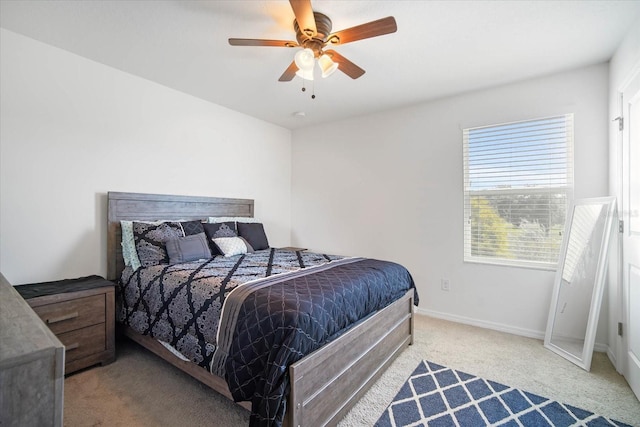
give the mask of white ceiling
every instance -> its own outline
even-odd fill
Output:
[[[288,1],[245,0],[241,1],[128,1],[124,0],[106,1],[0,1],[0,25],[5,28],[107,65],[232,109],[290,129],[337,120],[552,73],[607,61],[640,14],[640,1],[374,1],[312,0],[314,10],[328,15],[333,20],[333,32],[388,16],[394,16],[399,27],[396,33],[334,47],[338,52],[366,70],[366,74],[355,81],[338,71],[326,79],[316,78],[313,89],[317,98],[312,100],[310,84],[302,93],[302,79],[278,83],[280,76],[293,59],[294,49],[270,47],[231,47],[226,40],[230,37],[296,40],[292,25],[294,17]],[[301,119],[292,115],[301,110],[307,115]]]

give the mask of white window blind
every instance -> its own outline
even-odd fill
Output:
[[[573,193],[573,114],[492,126],[463,129],[464,183],[464,261],[548,268],[556,266],[562,240],[567,209]]]

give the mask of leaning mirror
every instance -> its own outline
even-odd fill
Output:
[[[544,346],[588,371],[590,369],[606,273],[609,243],[616,207],[615,198],[610,197],[577,200],[573,203],[565,230],[554,287],[544,342]]]

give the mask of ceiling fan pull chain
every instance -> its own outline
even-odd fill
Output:
[[[312,94],[311,98],[314,99],[315,99],[315,80],[312,80]]]

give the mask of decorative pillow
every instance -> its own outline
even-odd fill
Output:
[[[241,237],[221,237],[212,239],[215,244],[223,255],[226,257],[228,257],[236,255],[245,254],[249,252],[253,252],[253,248],[251,246],[246,240]]]
[[[195,235],[200,233],[204,233],[204,229],[203,226],[202,221],[198,220],[194,220],[192,221],[184,221],[180,222],[184,232],[184,235],[187,236]]]
[[[184,236],[184,233],[179,222],[163,222],[158,224],[139,222],[133,221],[133,230],[136,249],[141,265],[145,267],[161,264],[166,264],[170,261],[166,250],[165,243],[169,240]]]
[[[166,248],[169,259],[169,264],[174,264],[191,261],[209,259],[212,257],[205,233],[200,233],[166,241]]]
[[[209,223],[236,222],[254,223],[259,221],[255,218],[251,217],[208,217],[208,221]]]
[[[269,247],[268,241],[265,233],[264,228],[262,223],[249,223],[237,222],[238,235],[242,237],[252,246],[254,250],[268,249]]]
[[[237,237],[236,224],[235,222],[224,222],[222,223],[208,223],[202,224],[206,234],[209,239],[223,237]]]
[[[235,226],[235,222],[222,222],[224,223],[203,224],[203,227],[210,244],[211,251],[213,255],[218,255],[223,254],[213,242],[213,239],[217,238],[230,237],[237,237]]]

